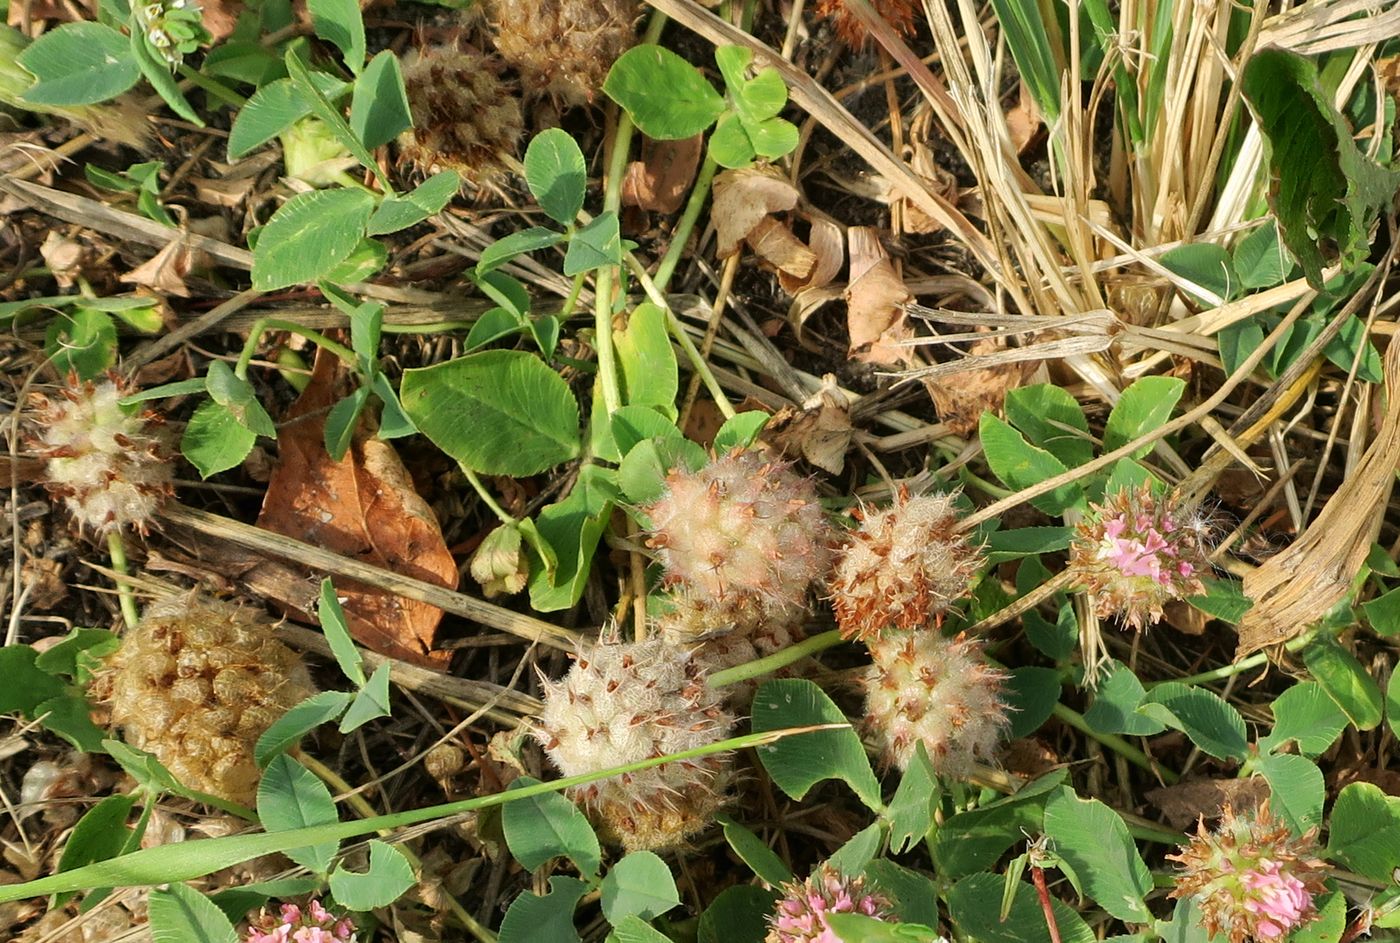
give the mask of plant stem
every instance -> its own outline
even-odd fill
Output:
[[[768,656],[714,673],[709,678],[710,687],[719,687],[738,683],[771,673],[808,656],[835,646],[843,641],[838,630],[830,630],[807,639]]]
[[[711,190],[713,179],[718,168],[717,163],[707,154],[697,176],[685,209],[672,234],[671,242],[653,278],[659,292],[664,294],[688,242]]]
[[[476,473],[464,465],[460,465],[462,472],[482,500],[487,506],[498,518],[504,525],[514,525],[516,522],[515,518],[502,508],[490,493]]]
[[[140,619],[131,585],[121,577],[130,573],[123,540],[120,530],[114,529],[108,533],[107,539],[112,568],[120,575],[116,580],[121,609],[127,628],[135,628]]]
[[[224,104],[235,109],[240,109],[247,104],[248,99],[211,77],[203,74],[182,63],[178,67],[179,74],[186,80],[203,90]]]
[[[262,318],[254,323],[236,364],[234,372],[239,379],[246,379],[249,365],[257,349],[258,342],[262,334],[270,330],[279,330],[300,335],[327,350],[342,360],[353,366],[357,363],[356,356],[352,350],[332,340],[320,333],[293,322],[275,318]]]
[[[1140,750],[1118,735],[1100,733],[1092,728],[1080,713],[1057,701],[1052,711],[1053,716],[1119,754],[1139,767],[1160,777],[1166,783],[1176,782],[1180,777],[1170,770],[1162,767]]]

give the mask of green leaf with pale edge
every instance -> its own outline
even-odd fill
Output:
[[[1400,672],[1393,671],[1387,688],[1386,701],[1386,715],[1389,726],[1396,736],[1400,738]]]
[[[1047,450],[1031,445],[1019,431],[989,412],[984,412],[979,423],[979,435],[987,461],[996,475],[1009,489],[1022,490],[1064,473],[1067,469],[1062,462]],[[1083,505],[1085,501],[1082,489],[1077,483],[1070,483],[1035,499],[1031,502],[1045,513],[1057,516],[1069,507]]]
[[[668,331],[666,311],[651,302],[643,302],[634,309],[624,330],[614,334],[616,355],[620,369],[625,403],[655,407],[673,420],[677,415],[675,403],[679,389],[677,362]],[[618,448],[626,449],[620,442]]]
[[[201,128],[205,127],[205,123],[197,111],[191,106],[171,72],[169,64],[154,48],[145,34],[138,31],[131,34],[130,48],[140,70],[146,79],[170,108],[179,116]]]
[[[604,92],[626,110],[633,121],[647,136],[659,140],[677,140],[689,138],[703,131],[716,121],[725,109],[725,101],[695,67],[670,50],[654,44],[641,44],[627,51],[612,66],[603,87]]]
[[[786,740],[758,749],[759,758],[776,785],[792,798],[800,801],[816,783],[835,778],[846,782],[870,809],[881,809],[880,787],[860,740],[843,713],[817,685],[806,679],[777,679],[767,681],[759,688],[752,705],[752,729],[757,732],[804,725],[841,724],[843,729],[817,731],[801,741]]]
[[[69,871],[87,864],[112,858],[123,851],[132,832],[126,823],[138,797],[135,793],[129,795],[119,794],[107,796],[89,809],[77,822],[64,845],[58,866],[58,871]]]
[[[923,925],[936,925],[940,919],[938,907],[938,890],[931,878],[925,874],[902,866],[886,858],[880,858],[870,863],[862,875],[873,889],[882,893],[891,903],[894,915],[898,920]]]
[[[1400,798],[1387,795],[1376,786],[1368,783],[1351,783],[1340,792],[1330,811],[1327,847],[1327,855],[1351,870],[1386,884],[1392,882],[1392,871],[1400,865]]]
[[[531,606],[539,612],[555,611],[573,606],[581,596],[590,571],[593,555],[615,503],[621,497],[614,472],[595,465],[585,465],[574,487],[565,499],[542,509],[536,517],[536,528],[540,537],[554,552],[554,559],[546,565],[532,556],[529,590]]]
[[[826,919],[841,943],[939,943],[944,939],[935,928],[916,924],[891,922],[855,913],[832,913]]]
[[[1171,249],[1161,255],[1159,261],[1167,269],[1189,284],[1181,286],[1197,304],[1210,307],[1231,299],[1242,287],[1239,278],[1234,269],[1230,254],[1223,247],[1210,243],[1188,243]]]
[[[306,192],[295,195],[279,208],[261,232],[254,254],[252,276],[253,286],[260,291],[268,291],[316,281],[349,257],[364,237],[367,223],[374,208],[374,198],[364,190],[342,188]]]
[[[713,447],[716,455],[723,455],[736,448],[747,448],[755,441],[771,417],[765,412],[754,410],[739,413],[725,421],[714,438]]]
[[[579,146],[569,134],[558,128],[543,130],[533,138],[527,148],[523,163],[527,185],[541,207],[548,216],[562,225],[572,225],[583,206],[587,185],[587,165]]]
[[[395,195],[388,179],[384,172],[346,120],[340,108],[332,104],[314,77],[317,73],[310,70],[300,57],[296,45],[287,48],[283,61],[289,76],[310,106],[312,114],[316,116],[351,155],[375,175],[386,194],[391,197]]]
[[[212,475],[239,465],[251,450],[257,439],[257,435],[245,428],[227,407],[207,400],[197,408],[187,424],[181,443],[181,452],[206,480]]]
[[[0,646],[0,676],[5,682],[0,688],[0,714],[20,712],[33,719],[37,706],[48,700],[62,695],[64,689],[61,681],[36,666],[37,652],[32,647],[25,645]]]
[[[1326,789],[1322,773],[1315,763],[1304,757],[1292,754],[1275,754],[1260,758],[1256,768],[1269,784],[1272,797],[1271,808],[1300,835],[1321,824]]]
[[[318,726],[336,719],[344,713],[354,699],[353,693],[340,691],[324,691],[311,696],[290,709],[259,737],[254,750],[255,761],[261,766],[265,766],[276,756],[298,744],[306,733]]]
[[[760,879],[775,887],[794,879],[791,872],[779,856],[774,852],[754,833],[727,815],[722,814],[716,817],[722,827],[725,838],[736,855],[749,866]]]
[[[1254,290],[1272,287],[1283,282],[1294,263],[1291,256],[1282,244],[1275,221],[1268,218],[1264,224],[1253,230],[1236,244],[1233,257],[1233,267],[1240,279],[1241,285],[1245,290]]]
[[[405,370],[399,394],[406,414],[431,441],[455,460],[480,473],[521,477],[536,474],[576,457],[581,450],[578,406],[567,383],[537,357],[524,352],[489,350],[471,354],[427,368]]]
[[[620,265],[622,260],[622,247],[618,215],[612,211],[606,211],[573,233],[569,240],[563,265],[563,274],[572,277],[601,267]]]
[[[229,918],[208,898],[183,884],[173,883],[167,888],[154,890],[150,893],[148,907],[150,933],[155,943],[239,943],[240,937]]]
[[[390,716],[391,712],[389,687],[391,665],[386,661],[378,667],[360,690],[355,693],[354,699],[342,718],[339,729],[342,734],[348,733],[377,718]]]
[[[1351,268],[1364,261],[1370,250],[1369,231],[1379,212],[1390,204],[1400,183],[1400,173],[1380,166],[1359,149],[1346,120],[1338,111],[1313,59],[1276,47],[1266,47],[1250,56],[1243,71],[1241,86],[1270,145],[1268,199],[1279,224],[1283,240],[1301,264],[1310,286],[1323,288],[1322,270],[1331,260],[1324,255],[1324,246],[1333,245],[1344,268]]]
[[[183,787],[169,770],[152,754],[132,747],[120,741],[108,739],[103,741],[103,746],[106,751],[137,783],[139,787],[150,792],[169,792],[179,795],[188,795],[190,791]]]
[[[228,137],[227,154],[229,161],[234,161],[284,132],[301,119],[310,114],[311,108],[290,79],[283,78],[264,85],[255,92],[235,117]]]
[[[718,895],[699,918],[698,943],[762,943],[768,929],[768,916],[772,912],[777,899],[776,892],[749,885],[740,885],[727,888]]]
[[[350,633],[345,615],[331,578],[324,578],[320,586],[318,612],[318,620],[333,654],[343,674],[356,686],[363,686],[366,681],[362,657]]]
[[[22,50],[14,61],[36,78],[36,83],[20,94],[20,100],[34,105],[77,106],[100,102],[116,97],[133,86],[140,77],[140,67],[131,52],[128,39],[116,30],[96,22],[74,22],[64,24],[45,33]]]
[[[889,805],[886,815],[890,828],[889,846],[892,853],[904,854],[924,838],[932,824],[935,810],[941,794],[937,777],[932,767],[923,744],[919,743]]]
[[[1092,729],[1099,733],[1141,736],[1152,736],[1166,728],[1162,722],[1135,712],[1146,696],[1146,690],[1131,670],[1121,663],[1114,661],[1105,677],[1100,680],[1094,701],[1084,715],[1086,721]]]
[[[1196,746],[1217,759],[1245,759],[1248,750],[1245,723],[1237,709],[1209,691],[1175,682],[1168,682],[1152,688],[1136,712],[1146,715],[1186,734]]]
[[[375,56],[355,82],[349,118],[349,124],[364,146],[372,150],[388,143],[413,126],[413,121],[398,58],[389,50],[384,50]]]
[[[593,829],[584,815],[572,801],[557,793],[547,793],[506,805],[502,810],[501,823],[509,851],[526,870],[533,871],[555,857],[566,857],[586,876],[597,876],[601,862],[601,848]],[[538,780],[527,776],[517,779],[511,789],[537,784]]]
[[[1081,877],[1084,889],[1106,912],[1128,923],[1147,923],[1153,919],[1143,899],[1153,888],[1151,873],[1138,851],[1127,826],[1117,812],[1096,799],[1081,800],[1070,789],[1064,788],[1050,796],[1045,806],[1044,829],[1053,842],[1052,847]]]
[[[73,628],[66,636],[37,656],[32,664],[48,674],[60,674],[77,678],[80,668],[80,656],[87,652],[96,657],[106,656],[120,647],[120,638],[106,629]]]
[[[442,210],[460,189],[461,179],[455,171],[446,170],[433,175],[407,194],[386,198],[379,206],[371,217],[367,227],[367,235],[374,236],[396,232],[426,220]]]
[[[1016,882],[1009,912],[1005,920],[1000,917],[1005,879],[998,874],[978,873],[964,878],[953,887],[948,896],[948,904],[954,925],[964,934],[982,943],[1044,943],[1049,939],[1045,916],[1035,889],[1025,882]],[[1052,894],[1051,901],[1061,943],[1095,943],[1095,936],[1081,917],[1070,907]]]
[[[1365,731],[1373,729],[1380,723],[1383,716],[1383,701],[1379,686],[1356,657],[1328,637],[1314,642],[1304,649],[1303,660],[1310,673],[1359,730]]]
[[[857,877],[863,873],[866,868],[880,851],[885,839],[885,823],[880,819],[860,831],[850,838],[828,858],[826,864],[841,874],[848,877]]]
[[[483,250],[477,263],[476,270],[478,276],[488,273],[511,261],[520,255],[557,245],[565,240],[566,236],[562,233],[542,227],[530,227],[510,234],[496,241]]]
[[[364,872],[355,872],[340,866],[330,875],[329,884],[336,902],[353,911],[368,911],[390,905],[416,884],[416,878],[409,862],[402,852],[383,841],[372,840],[368,842],[369,854],[368,870]]]
[[[108,314],[86,307],[76,307],[69,312],[58,314],[46,329],[44,351],[59,374],[76,373],[80,379],[92,379],[104,373],[116,363],[117,335],[116,325]]]
[[[574,924],[574,913],[579,901],[588,890],[588,885],[579,879],[563,876],[554,876],[549,879],[549,893],[543,897],[529,893],[519,895],[511,904],[502,922],[498,935],[498,943],[539,943],[546,940],[552,943],[580,943],[580,938]]]
[[[319,37],[333,44],[342,51],[345,63],[351,72],[358,75],[363,67],[366,53],[366,40],[363,20],[357,0],[308,0],[307,7],[312,16],[314,29]]]
[[[650,920],[675,908],[681,901],[669,868],[655,853],[648,851],[633,851],[611,867],[601,884],[601,905],[605,916],[611,924],[617,924],[625,917],[634,915],[645,920]]]
[[[1062,768],[1026,786],[1018,793],[984,807],[956,814],[946,819],[935,834],[932,850],[933,859],[939,873],[951,880],[993,867],[998,859],[1025,834],[1034,834],[1042,830],[1043,810],[1049,794],[1055,792],[1068,775]]]
[[[617,922],[607,939],[607,943],[672,943],[671,939],[635,915],[629,915]]]
[[[305,767],[285,754],[279,754],[272,759],[264,771],[257,791],[257,811],[264,828],[271,832],[299,829],[336,822],[338,815],[333,798],[325,784]],[[331,840],[304,847],[286,849],[283,853],[297,863],[317,873],[328,872],[339,843]]]
[[[1274,727],[1270,734],[1260,739],[1257,745],[1262,752],[1272,752],[1281,749],[1291,742],[1296,742],[1300,753],[1306,756],[1317,756],[1329,749],[1349,723],[1346,715],[1320,684],[1313,682],[1301,682],[1291,686],[1270,705],[1274,718]]]
[[[1319,895],[1315,902],[1317,917],[1300,927],[1287,936],[1288,943],[1338,943],[1347,927],[1347,900],[1343,893],[1335,891],[1329,894]],[[1373,906],[1379,902],[1372,901]]]
[[[1149,376],[1141,378],[1125,389],[1110,415],[1105,428],[1103,450],[1109,452],[1159,428],[1168,421],[1185,388],[1185,381],[1172,377]],[[1134,451],[1131,457],[1140,458],[1152,451],[1153,445],[1145,445]]]
[[[1040,728],[1051,715],[1060,698],[1061,690],[1060,674],[1056,669],[1040,666],[1023,666],[1012,670],[1006,689],[1006,700],[1010,708],[1009,715],[1011,723],[1009,734],[1012,739],[1027,736]]]
[[[1032,444],[1048,451],[1068,467],[1078,467],[1094,458],[1094,447],[1085,413],[1076,399],[1062,388],[1048,384],[1036,384],[1011,390],[1006,397],[1004,407],[1007,418]]]

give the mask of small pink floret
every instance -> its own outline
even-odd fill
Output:
[[[1300,924],[1313,907],[1312,897],[1302,882],[1295,876],[1281,872],[1278,862],[1263,859],[1255,868],[1240,874],[1240,881],[1250,893],[1244,902],[1245,908],[1261,918],[1258,925],[1258,934],[1268,939],[1277,939]]]

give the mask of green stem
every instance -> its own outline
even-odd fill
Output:
[[[1149,772],[1159,776],[1165,783],[1172,783],[1180,779],[1178,775],[1156,763],[1142,751],[1135,747],[1120,736],[1101,733],[1093,729],[1079,712],[1057,702],[1052,711],[1052,715],[1069,726],[1081,732],[1122,756],[1130,762]]]
[[[1149,691],[1156,687],[1169,681],[1189,685],[1199,685],[1228,679],[1269,663],[1269,655],[1265,652],[1260,652],[1233,663],[1214,669],[1179,679],[1174,678],[1148,682],[1143,686]],[[1315,628],[1285,643],[1285,650],[1292,652],[1305,647],[1315,639],[1321,629]],[[1327,629],[1332,634],[1337,634],[1348,626],[1344,624]]]
[[[224,104],[235,109],[240,109],[247,104],[248,99],[213,78],[203,74],[182,63],[178,67],[179,74],[185,79],[206,92]]]
[[[721,687],[746,681],[774,672],[803,658],[833,647],[843,641],[838,630],[830,630],[807,639],[771,655],[717,672],[709,676],[710,687]]]
[[[120,530],[114,528],[108,533],[107,540],[113,570],[119,575],[116,581],[122,613],[128,629],[135,628],[140,619],[131,585],[122,578],[130,573],[123,540]]]
[[[666,253],[658,267],[653,280],[661,293],[665,293],[709,195],[718,166],[714,159],[707,154],[695,182],[685,209],[672,235],[672,239]]]
[[[499,505],[476,473],[464,465],[460,465],[462,472],[482,500],[503,524],[510,526],[516,524],[516,519]]]
[[[562,305],[558,316],[561,321],[567,320],[573,313],[586,278],[586,273],[581,273],[575,276],[569,294]]]
[[[357,362],[356,356],[352,350],[334,341],[322,334],[295,323],[275,318],[262,318],[254,323],[234,369],[235,375],[241,379],[246,379],[249,365],[255,353],[262,334],[270,330],[277,330],[298,334],[330,352],[353,367]]]

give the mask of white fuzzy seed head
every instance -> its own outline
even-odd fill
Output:
[[[877,639],[883,632],[919,629],[940,622],[942,614],[967,593],[970,580],[981,563],[981,555],[956,528],[958,518],[953,495],[939,494],[911,498],[902,495],[893,506],[882,510],[866,508],[859,512],[863,522],[850,536],[835,567],[831,582],[833,607],[843,636],[849,639]]]
[[[954,777],[968,776],[975,761],[989,762],[1009,721],[1001,690],[1008,675],[990,666],[982,656],[980,642],[965,638],[949,639],[934,631],[917,631],[900,635],[890,634],[869,644],[873,663],[866,673],[866,725],[880,745],[887,761],[902,770],[907,769],[921,741],[936,773]]]
[[[564,679],[547,685],[535,735],[563,776],[575,776],[706,746],[727,737],[734,720],[722,707],[722,694],[706,686],[698,665],[658,639],[637,643],[603,641],[580,655]],[[591,812],[603,833],[629,850],[675,847],[709,824],[721,804],[731,762],[727,755],[716,754],[696,759],[680,760],[571,788],[568,795]]]
[[[61,497],[79,525],[99,534],[112,529],[130,527],[144,533],[162,502],[173,493],[173,457],[168,437],[155,413],[129,414],[118,403],[131,391],[110,379],[97,381],[73,382],[54,397],[35,397],[36,450],[46,459],[46,486],[53,495]]]
[[[667,477],[667,494],[645,510],[653,525],[648,545],[657,550],[669,584],[683,583],[700,601],[736,603],[747,598],[769,612],[788,612],[804,608],[809,587],[824,575],[831,564],[830,531],[811,482],[794,475],[786,464],[774,462],[754,452],[735,451],[694,472],[675,470]]]

